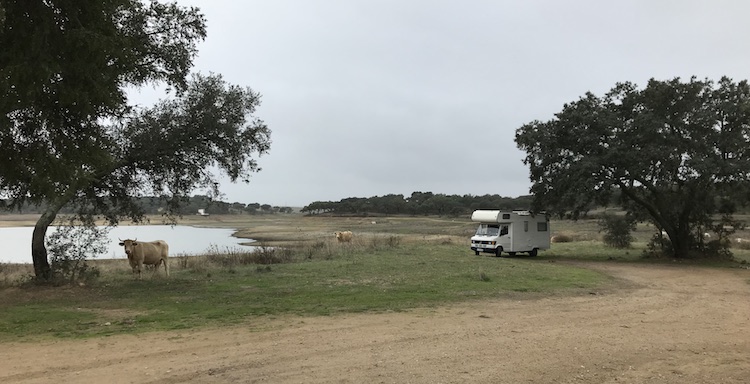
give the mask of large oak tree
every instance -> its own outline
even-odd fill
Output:
[[[676,78],[668,81],[650,80],[642,90],[632,83],[618,84],[602,97],[590,93],[567,105],[549,121],[532,121],[516,130],[517,146],[526,152],[525,163],[529,166],[535,208],[578,216],[595,204],[607,205],[614,197],[626,211],[647,218],[668,235],[675,257],[685,257],[702,242],[700,236],[704,229],[711,227],[718,213],[729,219],[739,204],[747,203],[750,180],[750,87],[746,81],[735,82],[725,77],[717,81],[692,79],[685,81]]]
[[[44,241],[47,229],[63,206],[74,207],[79,219],[89,224],[99,215],[113,224],[126,216],[138,221],[144,215],[134,200],[142,196],[162,196],[173,210],[196,188],[208,188],[218,193],[218,174],[224,173],[233,181],[247,181],[251,173],[260,169],[253,155],[266,153],[270,146],[270,129],[253,115],[261,97],[250,89],[227,84],[219,75],[189,75],[197,44],[206,36],[205,21],[198,9],[154,1],[124,0],[0,0],[0,167],[0,196],[16,205],[31,203],[46,207],[33,232],[31,253],[37,278],[50,279],[51,273]],[[172,92],[172,97],[147,108],[136,108],[128,103],[126,90],[154,84],[165,84]]]

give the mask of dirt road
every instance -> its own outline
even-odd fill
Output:
[[[596,267],[626,282],[627,288],[575,297],[493,301],[456,305],[444,308],[416,310],[403,313],[366,314],[313,318],[290,318],[254,320],[233,328],[111,337],[79,341],[64,340],[38,343],[14,343],[0,345],[0,383],[466,383],[750,383],[750,270],[608,264],[600,264]]]

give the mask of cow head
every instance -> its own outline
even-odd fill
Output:
[[[131,255],[133,253],[134,247],[138,245],[137,239],[132,240],[128,239],[125,240],[119,239],[120,241],[119,245],[124,247],[125,248],[125,252],[127,255]]]

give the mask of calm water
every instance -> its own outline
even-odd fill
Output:
[[[252,247],[240,245],[240,242],[250,242],[251,240],[232,237],[233,229],[215,228],[201,228],[186,226],[149,225],[141,226],[124,226],[112,228],[109,233],[109,248],[106,254],[100,256],[97,258],[125,258],[124,248],[118,244],[120,239],[135,238],[146,241],[157,240],[165,240],[169,245],[170,256],[199,254],[211,249],[216,248],[221,251],[229,249],[251,249]],[[11,227],[7,228],[0,228],[0,242],[3,246],[0,255],[0,262],[9,263],[31,263],[31,242],[33,227]],[[54,227],[49,227],[48,235],[54,231]]]

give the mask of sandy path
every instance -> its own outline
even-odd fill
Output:
[[[37,343],[7,343],[0,346],[0,382],[7,383],[467,383],[750,383],[750,270],[710,269],[683,267],[601,264],[594,266],[633,284],[631,288],[582,296],[520,300],[501,300],[398,313],[350,315],[333,317],[266,319],[231,328],[110,337],[80,341],[67,340]]]

